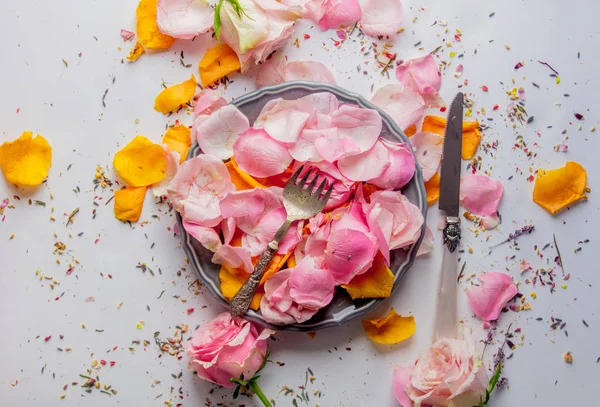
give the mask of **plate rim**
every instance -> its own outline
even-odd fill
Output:
[[[306,90],[312,93],[327,92],[351,100],[361,107],[376,110],[390,129],[392,134],[399,137],[401,141],[410,144],[407,136],[387,113],[360,95],[332,84],[304,81],[292,81],[279,84],[263,87],[232,100],[230,104],[239,107],[257,100],[266,95],[276,95],[285,91],[300,89]],[[260,313],[250,309],[243,317],[247,319],[269,328],[280,331],[310,332],[341,325],[366,314],[372,311],[387,298],[374,298],[365,303],[359,310],[349,307],[335,314],[333,318],[311,323],[310,319],[302,323],[281,325],[271,324],[264,320]],[[412,180],[416,180],[418,206],[423,216],[424,220],[418,240],[410,247],[406,261],[399,266],[399,270],[394,279],[392,294],[396,291],[399,281],[413,265],[418,250],[424,238],[428,208],[424,183],[421,167],[415,157],[415,173]],[[212,280],[205,278],[196,253],[191,246],[191,237],[183,227],[181,215],[176,210],[176,218],[183,250],[188,257],[196,275],[217,301],[227,308],[229,307],[229,301],[223,297],[220,289],[212,284]],[[201,151],[197,142],[193,143],[187,155],[186,160],[196,157]]]

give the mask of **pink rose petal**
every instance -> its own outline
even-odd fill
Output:
[[[425,182],[429,181],[436,173],[440,165],[443,146],[443,138],[437,134],[430,132],[420,132],[413,135],[409,140],[414,149],[417,161],[421,166],[423,177]]]
[[[305,125],[313,113],[313,109],[309,102],[298,99],[294,100],[275,99],[268,102],[264,107],[261,113],[254,123],[254,127],[259,128],[264,128],[267,133],[275,140],[286,143],[293,143],[297,140]]]
[[[333,28],[337,28],[343,25],[349,25],[359,20],[362,15],[361,7],[357,0],[312,0],[304,5],[303,12],[304,16],[312,20],[319,25],[322,30],[327,30]]]
[[[331,93],[327,92],[321,92],[317,93],[312,93],[299,99],[309,103],[313,108],[317,115],[331,115],[339,109],[339,102],[336,96]]]
[[[165,177],[160,181],[152,185],[152,192],[155,198],[159,198],[168,195],[168,187],[171,181],[174,177],[178,170],[180,161],[180,154],[169,150],[167,146],[163,145],[166,161],[166,170]]]
[[[360,152],[364,152],[370,149],[376,142],[381,132],[382,126],[382,118],[376,110],[368,109],[353,105],[341,105],[338,110],[333,112],[331,116],[331,127],[337,127],[338,131],[338,136],[340,139],[347,138],[352,140],[358,147]]]
[[[290,278],[294,269],[285,269],[274,274],[264,285],[265,293],[261,301],[260,307],[262,315],[268,323],[281,324],[301,323],[311,318],[319,309],[309,307],[297,302],[291,297]]]
[[[554,151],[559,152],[567,152],[568,148],[568,146],[564,144],[559,144],[554,146]]]
[[[334,76],[328,68],[322,63],[315,61],[295,61],[287,63],[284,67],[284,73],[285,81],[303,80],[306,81],[330,83],[335,85],[336,83]]]
[[[499,225],[500,221],[500,218],[497,213],[487,216],[482,216],[480,221],[481,225],[484,230],[491,230],[495,228]]]
[[[286,63],[286,58],[282,52],[277,52],[258,67],[256,82],[258,88],[278,84],[286,81],[284,71],[284,67]]]
[[[249,123],[247,117],[233,105],[227,105],[219,109],[199,124],[194,125],[198,143],[203,152],[214,156],[221,159],[229,159],[233,154],[233,146],[239,135],[249,128]]]
[[[350,180],[355,181],[366,181],[380,177],[383,173],[390,165],[389,151],[381,141],[377,141],[372,148],[365,152],[358,154],[348,156],[339,160],[337,165],[341,173]]]
[[[530,263],[524,260],[521,260],[520,263],[520,273],[522,274],[527,271],[532,270]]]
[[[433,233],[429,226],[426,226],[425,234],[417,252],[417,256],[419,256],[431,253],[434,250],[435,238]]]
[[[396,123],[403,131],[410,126],[420,121],[424,114],[425,106],[425,102],[423,98],[417,91],[410,87],[399,84],[390,84],[378,89],[372,98],[371,102],[385,111]]]
[[[320,267],[318,263],[312,257],[305,257],[292,271],[289,281],[290,295],[296,303],[308,308],[315,309],[319,309],[329,304],[333,297],[335,285],[332,274],[326,269]]]
[[[317,137],[314,142],[314,145],[319,155],[326,161],[332,163],[341,158],[349,156],[349,155],[359,153],[360,149],[352,139],[345,137],[339,137],[340,133],[336,131],[324,134],[332,138],[321,137]]]
[[[295,143],[290,145],[289,150],[290,155],[296,160],[300,162],[318,162],[324,160],[317,149],[315,141],[319,139],[329,140],[337,138],[337,129],[333,128],[327,129],[303,129]]]
[[[485,321],[493,321],[497,320],[501,311],[507,304],[518,292],[517,288],[511,277],[507,274],[495,272],[490,272],[479,275],[480,286],[473,286],[467,290],[467,297],[472,310],[479,318]]]
[[[405,392],[405,390],[411,382],[411,378],[414,366],[410,366],[408,367],[399,367],[394,370],[393,379],[393,389],[395,397],[402,407],[414,407],[412,402]]]
[[[379,177],[369,180],[369,182],[383,189],[391,189],[396,190],[401,188],[409,182],[414,175],[416,168],[415,163],[415,159],[410,147],[405,143],[397,143],[388,141],[380,138],[380,142],[388,149],[389,165]]]
[[[135,33],[132,32],[124,29],[120,29],[120,34],[123,40],[125,41],[129,41],[133,40],[134,37],[135,39]]]
[[[250,249],[243,247],[234,247],[230,245],[221,245],[216,250],[211,260],[214,263],[226,266],[233,269],[241,268],[249,274],[253,272],[254,268],[252,264]]]
[[[397,34],[403,23],[403,7],[400,0],[367,0],[363,5],[362,11],[361,26],[363,32],[370,36],[392,36]]]
[[[214,252],[221,246],[221,241],[219,235],[216,230],[212,227],[207,227],[183,220],[183,226],[187,233],[189,234],[197,240],[207,249]]]
[[[397,68],[396,73],[397,79],[404,85],[412,88],[422,95],[429,94],[433,95],[437,94],[441,86],[441,76],[436,63],[432,55],[429,54],[422,57],[411,59],[402,64]]]
[[[157,7],[157,24],[161,32],[180,39],[190,39],[200,34],[208,32],[212,26],[214,19],[213,15],[214,13],[209,4],[206,0],[158,0]]]
[[[490,179],[489,177],[482,175],[467,175],[462,178],[460,186],[460,203],[469,211],[478,215],[486,216],[495,214],[498,210],[499,205],[503,192],[503,184],[499,181]]]
[[[219,92],[209,89],[204,89],[197,94],[194,98],[194,115],[210,115],[222,107],[227,105],[227,101],[221,96]]]
[[[240,135],[233,146],[234,156],[239,167],[245,172],[255,177],[263,178],[281,174],[288,167],[292,160],[286,145],[271,138],[264,129],[258,129],[250,128]]]
[[[464,70],[464,66],[461,64],[459,64],[456,68],[454,73],[454,77],[457,78],[458,78],[463,75]]]

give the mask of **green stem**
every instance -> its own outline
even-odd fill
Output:
[[[259,398],[263,403],[265,407],[272,407],[271,403],[269,401],[256,381],[250,381],[249,384],[250,386],[254,392]]]

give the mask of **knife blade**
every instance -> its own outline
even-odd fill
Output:
[[[445,132],[441,168],[439,209],[445,212],[445,227],[443,233],[443,241],[446,248],[443,252],[441,270],[439,279],[434,331],[434,341],[443,338],[455,338],[457,334],[457,279],[458,255],[456,249],[460,242],[459,194],[460,190],[463,108],[464,97],[462,93],[458,93],[450,107]]]

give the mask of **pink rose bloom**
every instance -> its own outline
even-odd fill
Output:
[[[429,349],[420,356],[414,366],[397,368],[394,373],[393,382],[395,396],[402,407],[419,407],[424,406],[449,407],[471,407],[478,404],[488,385],[488,379],[480,357],[474,353],[472,341],[468,340],[442,338],[434,343]]]
[[[230,381],[231,378],[238,378],[243,374],[245,378],[252,378],[262,365],[267,349],[266,339],[274,333],[274,331],[262,328],[258,325],[241,318],[232,318],[229,312],[224,312],[208,323],[197,330],[187,345],[186,352],[191,359],[189,365],[201,378],[225,387],[235,387]]]

